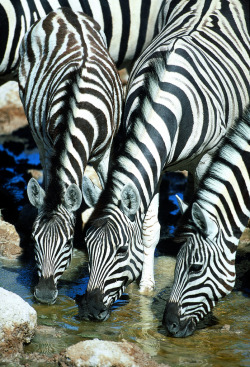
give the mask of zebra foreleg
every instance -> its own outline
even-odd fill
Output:
[[[142,273],[140,282],[139,286],[139,290],[141,293],[145,293],[149,292],[153,290],[155,286],[154,273],[154,255],[155,249],[159,241],[160,237],[160,225],[158,219],[159,195],[159,193],[157,193],[151,202],[147,212],[143,223],[142,232],[142,236],[144,248],[144,257]]]

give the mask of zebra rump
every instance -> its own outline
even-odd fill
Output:
[[[91,203],[86,186],[88,182],[83,176],[88,163],[92,164],[98,174],[103,188],[106,180],[113,138],[119,128],[122,104],[122,85],[116,68],[107,50],[105,37],[98,24],[92,19],[82,13],[76,13],[68,8],[61,8],[36,22],[25,35],[20,49],[19,76],[20,95],[33,137],[38,147],[43,170],[44,190],[34,178],[29,181],[27,191],[30,202],[38,209],[38,214],[33,226],[32,234],[35,244],[36,263],[38,268],[39,281],[34,294],[39,301],[46,303],[53,303],[57,296],[57,281],[69,264],[72,256],[74,231],[77,211],[81,209],[82,197]]]
[[[163,317],[163,322],[169,334],[175,337],[185,337],[192,334],[196,329],[197,325],[212,309],[218,300],[230,293],[234,286],[235,280],[235,259],[237,247],[241,235],[247,225],[250,215],[250,106],[248,106],[242,118],[237,121],[222,143],[199,187],[189,207],[180,201],[181,209],[184,213],[179,226],[176,231],[176,241],[184,242],[177,256],[173,287]]]
[[[20,44],[25,34],[35,21],[43,17],[50,12],[60,7],[68,7],[75,11],[83,12],[87,15],[91,16],[100,26],[106,37],[108,49],[112,58],[116,64],[117,68],[121,69],[126,67],[130,69],[132,64],[153,38],[156,34],[157,30],[156,25],[160,8],[166,0],[130,0],[126,1],[122,0],[80,0],[76,1],[60,0],[5,0],[0,2],[0,32],[1,36],[0,49],[0,85],[9,80],[17,80],[17,73],[18,57]]]

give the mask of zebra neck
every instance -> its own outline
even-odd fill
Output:
[[[212,163],[207,172],[201,185],[201,189],[197,192],[197,202],[209,212],[215,219],[228,242],[238,245],[239,239],[247,224],[250,216],[250,194],[249,190],[250,184],[250,144],[249,140],[250,132],[250,121],[248,115],[248,119],[235,123],[235,127],[230,131],[227,137],[215,156]]]

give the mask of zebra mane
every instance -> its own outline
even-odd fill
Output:
[[[244,152],[246,143],[250,146],[250,136],[248,132],[250,131],[250,105],[245,109],[245,113],[238,118],[225,136],[220,143],[219,147],[214,154],[212,161],[208,167],[201,182],[200,181],[199,190],[195,193],[193,201],[202,200],[206,200],[209,204],[210,199],[207,195],[207,188],[212,187],[212,183],[215,183],[220,180],[224,181],[225,177],[225,171],[223,171],[224,164],[225,162],[230,163],[232,159],[232,153],[234,149],[237,151],[242,148]],[[213,192],[217,195],[220,193]]]
[[[60,169],[62,166],[61,160],[60,158],[65,150],[65,139],[69,128],[68,123],[69,114],[71,113],[71,108],[69,98],[65,98],[64,102],[60,108],[60,114],[62,117],[60,121],[60,131],[59,135],[55,130],[55,136],[59,136],[54,146],[55,147],[55,151],[51,158],[50,172],[49,175],[51,178],[45,198],[44,207],[43,212],[49,217],[53,215],[59,205],[63,204],[62,199],[63,201],[65,190],[65,185],[62,180],[60,176]],[[68,74],[68,81],[65,88],[66,91],[65,96],[71,96],[73,93],[73,86],[77,79],[78,68],[76,68]],[[73,179],[71,183],[74,183]]]
[[[141,86],[137,97],[138,99],[137,107],[133,111],[130,116],[129,121],[126,121],[126,110],[123,116],[123,121],[114,139],[111,152],[108,179],[106,184],[106,188],[102,192],[90,221],[91,224],[97,220],[98,217],[105,218],[108,214],[105,210],[110,202],[111,203],[114,196],[115,188],[115,182],[119,181],[119,172],[127,172],[119,161],[122,156],[127,156],[129,153],[130,145],[137,142],[137,132],[140,131],[140,127],[144,124],[145,119],[144,115],[146,107],[142,107],[152,98],[152,93],[148,93],[150,89],[152,91],[154,85],[159,83],[159,75],[161,72],[166,70],[166,55],[159,52],[157,55],[157,63],[155,59],[150,61],[148,66],[143,85]],[[128,110],[131,108],[128,105]]]

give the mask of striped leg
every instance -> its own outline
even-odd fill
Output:
[[[142,234],[143,243],[144,247],[144,258],[143,265],[142,274],[139,287],[140,292],[145,293],[153,290],[155,285],[154,276],[154,254],[157,243],[158,244],[160,236],[160,225],[158,219],[159,195],[158,191],[157,193],[153,198],[151,202],[143,223]]]

